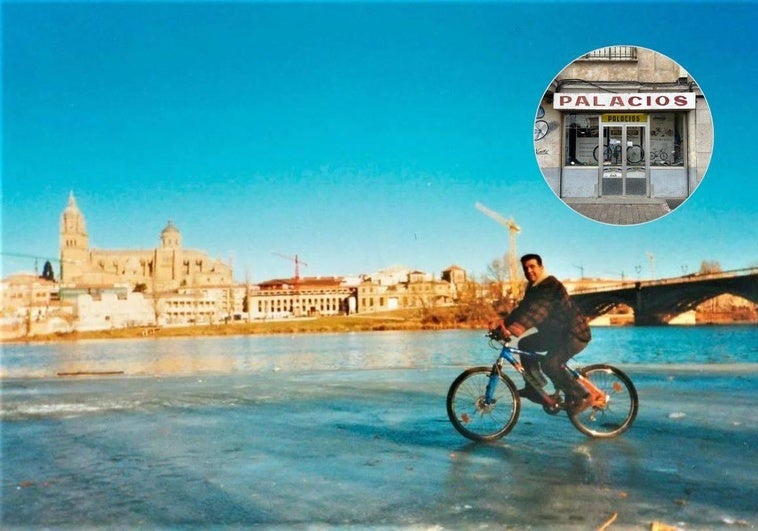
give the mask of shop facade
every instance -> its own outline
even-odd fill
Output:
[[[713,125],[707,103],[697,84],[677,63],[653,51],[629,46],[619,46],[598,50],[574,62],[558,75],[544,95],[535,122],[535,150],[539,166],[550,187],[561,199],[584,198],[614,198],[624,200],[643,198],[684,200],[689,197],[702,180],[711,157],[713,142]]]

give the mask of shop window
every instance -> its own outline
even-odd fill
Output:
[[[650,115],[650,148],[649,159],[651,166],[684,166],[684,151],[681,139],[685,138],[684,131],[684,113],[658,113]]]
[[[686,137],[684,127],[686,113],[651,113],[647,127],[627,130],[628,140],[641,147],[642,151],[638,153],[636,162],[656,167],[684,166],[686,150],[682,140]],[[573,114],[566,116],[564,135],[564,166],[597,166],[602,157],[599,153],[600,116],[596,115]],[[647,139],[638,137],[643,130],[649,137],[649,147],[646,149]]]
[[[599,115],[571,115],[566,118],[565,139],[565,151],[564,164],[570,166],[575,166],[590,165],[597,166],[598,162],[596,158],[596,149],[599,144]]]

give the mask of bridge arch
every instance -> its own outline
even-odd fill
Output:
[[[618,304],[625,304],[633,308],[635,324],[640,325],[667,324],[673,317],[695,308],[706,301],[724,294],[731,294],[758,304],[758,268],[706,275],[692,275],[657,281],[639,282],[604,289],[573,293],[572,298],[589,318],[594,318],[609,311]]]

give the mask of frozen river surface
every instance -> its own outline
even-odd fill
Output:
[[[758,423],[755,406],[758,371],[754,348],[742,346],[745,362],[710,363],[697,357],[673,365],[645,359],[612,359],[609,350],[587,352],[579,362],[609,361],[617,364],[632,376],[640,394],[641,410],[631,430],[616,440],[594,441],[576,431],[565,416],[547,417],[538,406],[525,402],[518,426],[505,438],[493,444],[475,444],[461,437],[446,420],[445,397],[449,384],[466,365],[491,363],[496,353],[487,349],[480,333],[442,332],[157,341],[94,342],[60,347],[25,345],[4,351],[2,393],[2,527],[273,527],[556,528],[595,529],[617,514],[611,529],[644,529],[657,520],[686,529],[740,528],[756,526],[758,487],[755,446]],[[63,378],[42,374],[62,367],[64,356],[69,369],[115,368],[118,359],[125,374],[103,377]],[[612,330],[595,335],[600,346],[619,342]],[[755,338],[755,330],[747,329],[742,338]]]

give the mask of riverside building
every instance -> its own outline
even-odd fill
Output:
[[[292,317],[311,317],[329,315],[351,314],[356,312],[355,288],[348,280],[341,277],[305,277],[301,278],[275,279],[262,282],[253,286],[248,290],[246,307],[249,319],[278,319]]]
[[[230,266],[200,251],[183,248],[181,231],[170,221],[160,234],[160,245],[152,249],[121,249],[101,250],[91,248],[84,216],[71,192],[60,222],[60,270],[59,299],[72,307],[72,328],[88,330],[129,326],[178,326],[190,324],[211,324],[231,321],[275,319],[365,313],[406,308],[426,308],[450,304],[456,299],[457,290],[468,282],[466,272],[457,266],[445,270],[440,280],[427,273],[398,267],[372,274],[353,277],[310,277],[268,280],[257,284],[234,284]]]
[[[361,314],[402,309],[418,309],[449,305],[455,300],[457,291],[468,283],[466,272],[455,265],[443,271],[442,279],[435,279],[433,275],[396,266],[373,274],[356,277],[310,277],[267,280],[250,287],[247,292],[247,317],[254,320],[265,319],[278,319],[292,317],[310,317],[326,315],[342,315]]]
[[[710,162],[713,145],[713,126],[709,109],[702,92],[690,74],[674,61],[654,51],[633,46],[612,46],[593,51],[574,61],[556,76],[543,96],[536,118],[534,144],[539,167],[553,192],[565,202],[614,199],[622,203],[648,199],[667,202],[674,207],[690,196],[700,183]]]

